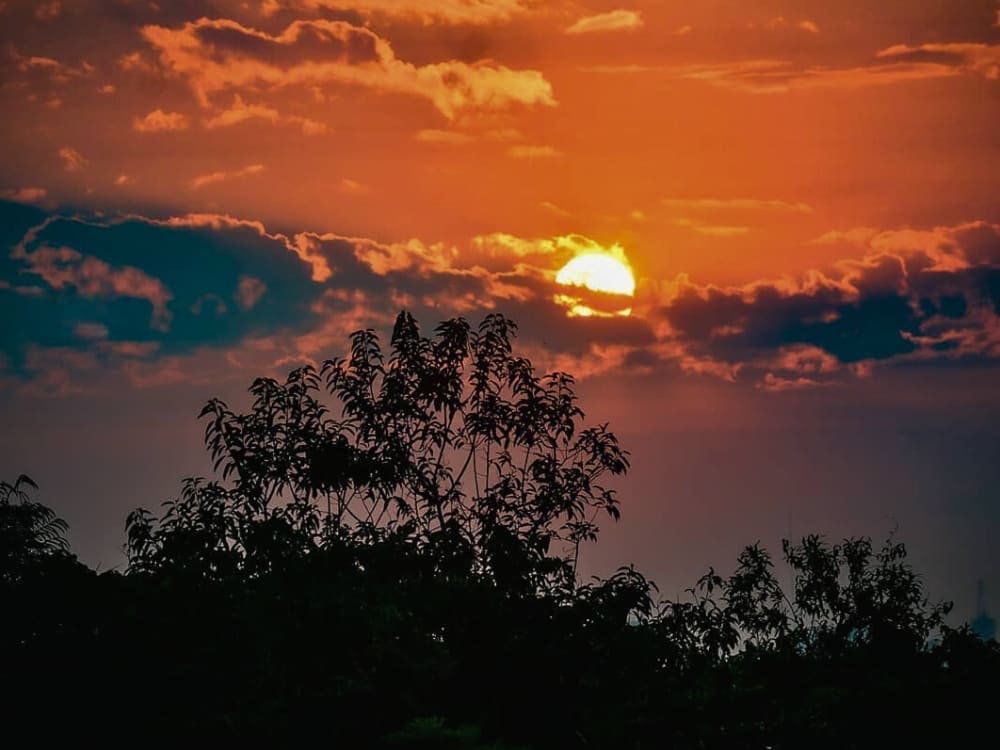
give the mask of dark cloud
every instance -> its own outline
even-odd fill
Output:
[[[341,23],[325,26],[303,23],[291,25],[280,39],[269,35],[251,33],[244,27],[220,21],[213,25],[201,25],[194,33],[201,42],[210,46],[218,53],[231,52],[256,58],[274,65],[289,66],[305,60],[316,61],[335,61],[353,65],[376,61],[378,57],[375,45],[377,38],[368,30]],[[221,62],[224,58],[220,56],[216,61]]]
[[[629,352],[657,343],[647,321],[623,316],[567,319],[565,309],[555,301],[553,283],[547,272],[511,256],[506,267],[491,255],[492,271],[454,248],[415,241],[391,244],[331,234],[275,234],[259,223],[218,215],[191,215],[162,219],[133,216],[114,218],[50,215],[34,207],[0,202],[6,250],[0,262],[0,307],[5,319],[18,321],[0,334],[0,356],[22,378],[50,377],[61,367],[68,371],[54,382],[56,392],[67,393],[72,371],[98,370],[100,366],[121,367],[139,384],[174,382],[185,373],[183,360],[236,351],[248,367],[266,367],[339,355],[350,331],[365,327],[387,327],[400,309],[407,308],[429,327],[443,318],[463,315],[474,321],[495,310],[523,324],[521,341],[541,367],[568,369],[581,376],[621,362]]]
[[[507,237],[503,246],[477,241],[467,250],[415,240],[395,244],[333,234],[274,234],[258,222],[211,214],[167,218],[51,216],[34,207],[2,202],[3,240],[9,249],[0,259],[0,313],[16,323],[0,333],[0,353],[9,368],[27,374],[79,352],[137,374],[135,361],[165,362],[182,378],[185,358],[230,353],[251,368],[337,356],[351,331],[367,326],[386,327],[402,307],[429,325],[459,314],[474,320],[495,310],[522,324],[521,343],[541,368],[567,370],[583,376],[612,369],[693,373],[754,383],[767,390],[793,391],[869,373],[874,364],[905,362],[992,362],[1000,357],[1000,227],[979,223],[928,231],[868,232],[860,257],[796,280],[762,281],[739,287],[701,286],[682,276],[665,300],[641,288],[631,316],[568,317],[556,298],[553,271],[574,255],[573,242]],[[578,290],[582,303],[596,310],[619,308],[622,300]]]
[[[775,368],[802,372],[802,357],[789,359],[789,352],[817,351],[829,356],[840,366],[941,358],[992,361],[1000,357],[1000,226],[978,223],[923,232],[908,231],[879,233],[871,239],[868,253],[862,260],[841,262],[831,274],[816,272],[799,281],[759,282],[741,287],[724,288],[697,285],[681,278],[675,296],[656,313],[670,325],[673,340],[689,355],[761,373]]]

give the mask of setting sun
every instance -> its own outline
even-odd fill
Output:
[[[579,287],[598,293],[634,297],[636,284],[632,271],[626,262],[606,253],[588,253],[573,258],[556,274],[556,282],[561,285]],[[569,307],[569,314],[574,316],[615,315],[627,316],[631,314],[631,307],[609,311],[602,311],[584,303],[580,298],[564,294],[560,294],[555,296],[557,302]]]

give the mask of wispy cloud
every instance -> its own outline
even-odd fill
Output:
[[[7,190],[0,192],[0,194],[4,199],[22,203],[34,203],[43,200],[47,194],[47,189],[40,187],[21,187]]]
[[[683,80],[697,81],[731,90],[754,94],[780,94],[798,91],[837,89],[849,90],[968,75],[981,75],[991,80],[1000,80],[1000,46],[974,43],[896,45],[877,52],[874,63],[852,67],[803,67],[787,60],[755,59],[709,64],[657,66],[643,65],[595,65],[580,68],[581,72],[604,74],[660,74]]]
[[[364,14],[416,20],[425,24],[435,23],[484,25],[507,21],[518,15],[528,12],[532,4],[519,0],[435,0],[431,2],[424,0],[271,0],[264,5],[276,10],[282,7],[351,11]]]
[[[218,171],[198,176],[191,181],[191,188],[198,189],[207,185],[222,182],[227,180],[249,176],[259,173],[265,168],[262,164],[251,164],[241,169],[233,171]]]
[[[435,143],[457,145],[465,144],[475,141],[474,137],[467,133],[457,131],[434,129],[424,129],[417,131],[415,136],[416,140],[429,143]]]
[[[672,219],[672,223],[676,226],[689,229],[703,235],[719,237],[732,237],[745,235],[750,232],[750,228],[745,226],[729,225],[721,225],[683,217]]]
[[[535,145],[516,145],[507,149],[507,155],[513,158],[523,159],[550,158],[561,156],[563,154],[553,147],[546,145],[539,146]]]
[[[686,210],[698,209],[709,210],[723,210],[772,211],[802,213],[810,213],[814,210],[807,203],[765,199],[729,198],[724,199],[716,198],[666,198],[662,202],[665,207]]]
[[[133,119],[133,129],[141,133],[147,133],[183,130],[188,128],[188,119],[184,114],[176,112],[168,112],[158,108],[141,118],[137,117]]]
[[[88,159],[75,149],[67,146],[59,149],[58,156],[63,162],[64,169],[69,172],[81,170],[90,163]]]
[[[539,205],[553,215],[565,218],[573,217],[573,214],[554,203],[549,201],[544,201]]]
[[[214,129],[235,126],[248,121],[259,120],[275,124],[283,124],[299,127],[305,135],[319,135],[328,132],[329,128],[326,124],[313,119],[295,115],[285,114],[274,108],[258,104],[246,104],[241,96],[237,94],[231,106],[204,120],[204,126],[209,129]]]
[[[819,33],[820,29],[817,23],[808,19],[801,20],[793,22],[788,20],[783,16],[778,16],[770,20],[765,24],[765,28],[769,30],[793,29],[815,34]]]
[[[567,34],[580,34],[598,32],[625,31],[639,29],[645,24],[639,11],[620,9],[581,18],[565,29]]]
[[[338,185],[340,192],[349,195],[361,195],[370,192],[370,188],[366,185],[356,180],[345,177],[339,181]]]

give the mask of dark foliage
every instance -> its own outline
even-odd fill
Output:
[[[356,333],[349,358],[295,371],[283,383],[261,378],[252,385],[253,406],[244,415],[213,399],[202,412],[219,480],[189,480],[159,518],[140,508],[127,518],[127,572],[96,574],[67,553],[65,524],[27,495],[30,479],[0,485],[0,680],[6,732],[28,729],[39,739],[67,733],[154,745],[182,739],[290,746],[309,737],[344,748],[861,748],[905,744],[958,746],[986,713],[1000,675],[1000,647],[944,623],[948,607],[929,603],[900,543],[853,539],[834,546],[815,536],[783,545],[784,586],[766,549],[748,546],[728,578],[710,571],[679,601],[657,601],[655,587],[634,569],[624,568],[609,579],[580,583],[575,570],[582,544],[596,539],[601,514],[617,519],[618,502],[603,480],[628,470],[628,458],[606,426],[585,427],[568,374],[538,375],[511,351],[512,323],[491,315],[475,330],[459,319],[442,323],[430,339],[403,313],[386,354],[372,330]]]

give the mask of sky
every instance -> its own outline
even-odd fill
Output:
[[[710,566],[727,571],[743,544],[803,534],[897,536],[907,543],[932,597],[955,600],[957,618],[971,617],[977,579],[985,580],[988,607],[1000,611],[1000,390],[996,386],[1000,356],[1000,7],[995,0],[667,0],[626,2],[502,0],[4,0],[0,13],[0,476],[31,475],[41,486],[39,497],[70,521],[72,544],[85,562],[107,569],[122,565],[123,517],[134,506],[156,507],[177,494],[182,476],[210,473],[196,413],[214,395],[240,406],[251,379],[342,354],[351,330],[386,327],[405,308],[429,330],[443,318],[501,312],[521,324],[517,350],[542,369],[574,373],[588,418],[609,422],[632,454],[633,471],[618,485],[624,515],[585,556],[586,570],[601,575],[632,561],[673,598]],[[628,297],[561,284],[560,270],[577,257],[598,255],[624,265],[636,283]]]

